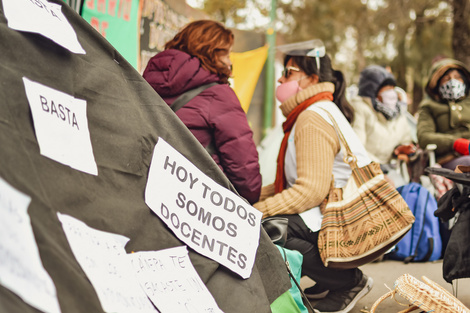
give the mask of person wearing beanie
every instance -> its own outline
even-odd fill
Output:
[[[383,165],[388,164],[393,157],[398,153],[411,154],[415,152],[416,148],[412,141],[412,133],[406,116],[407,104],[401,101],[398,94],[395,89],[396,82],[392,74],[383,67],[376,65],[370,65],[361,72],[358,88],[358,96],[352,99],[351,103],[355,110],[355,118],[352,124],[353,128],[368,152],[371,159]]]
[[[457,165],[463,165],[470,166],[469,146],[470,142],[470,98],[468,97],[469,91],[470,73],[468,69],[462,62],[448,58],[443,58],[433,64],[425,88],[426,97],[420,102],[417,130],[418,142],[421,147],[425,147],[429,144],[435,144],[437,147],[435,151],[436,156],[436,160],[442,167],[454,170]]]

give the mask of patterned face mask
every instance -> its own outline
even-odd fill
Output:
[[[451,79],[439,87],[439,93],[442,98],[448,100],[452,101],[457,100],[465,96],[465,93],[466,85],[462,82],[456,79]]]

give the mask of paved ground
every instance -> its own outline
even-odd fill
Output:
[[[445,281],[442,276],[442,260],[434,262],[420,263],[411,263],[407,264],[397,261],[386,261],[368,264],[362,267],[363,272],[374,279],[374,287],[368,295],[361,299],[351,313],[365,313],[371,308],[375,301],[388,291],[387,287],[383,284],[385,284],[392,289],[396,279],[400,276],[406,273],[411,275],[421,280],[423,275],[437,283],[453,294],[465,305],[470,309],[470,278],[460,279],[454,282],[454,289],[457,289],[457,294],[453,291],[452,286]],[[377,313],[396,313],[405,308],[400,306],[394,301],[390,299],[386,299],[378,306]],[[304,287],[312,285],[312,282],[308,279],[302,277],[301,284]],[[400,302],[407,303],[405,299],[399,298]]]

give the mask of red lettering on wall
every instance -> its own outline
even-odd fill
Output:
[[[125,21],[130,21],[130,17],[132,8],[132,0],[125,0],[124,9],[124,13],[123,17]]]
[[[119,18],[122,17],[123,2],[122,0],[119,2],[118,11],[118,16]]]
[[[95,0],[87,0],[86,3],[86,5],[88,8],[93,10],[94,8],[94,4]]]
[[[97,11],[102,13],[106,13],[106,0],[98,0]]]
[[[126,21],[130,21],[130,16],[132,8],[132,0],[122,0],[119,2],[118,17],[123,19]]]
[[[91,26],[96,30],[104,37],[106,38],[106,30],[108,29],[109,25],[110,24],[106,21],[104,21],[100,22],[98,18],[94,17],[92,17],[90,21]]]
[[[90,21],[90,23],[93,28],[99,32],[100,30],[99,31],[100,25],[99,27],[100,22],[99,21],[96,17],[92,17]]]
[[[103,21],[101,24],[101,32],[102,36],[106,38],[106,31],[109,25],[110,24],[106,21]]]
[[[116,4],[117,0],[109,0],[108,5],[108,14],[111,16],[115,16],[116,12]]]

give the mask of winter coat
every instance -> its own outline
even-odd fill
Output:
[[[453,150],[453,144],[456,139],[461,138],[470,139],[470,97],[468,97],[469,86],[467,86],[466,96],[464,99],[457,102],[441,99],[437,91],[437,87],[439,80],[449,68],[458,68],[462,70],[467,77],[467,81],[470,81],[470,73],[464,64],[458,61],[450,59],[444,59],[435,63],[431,70],[425,89],[426,97],[420,104],[417,131],[419,145],[424,148],[429,144],[437,144],[437,149],[435,150],[437,162],[441,163],[445,163],[460,155]]]
[[[367,97],[371,99],[372,105],[374,108],[376,105],[376,100],[379,89],[386,80],[395,82],[393,75],[384,68],[380,66],[376,65],[370,65],[360,73],[360,80],[358,86],[358,95],[362,97]]]
[[[352,126],[373,161],[384,164],[388,163],[392,157],[394,149],[399,145],[408,144],[412,142],[411,130],[406,117],[403,106],[401,114],[392,119],[387,120],[383,114],[375,109],[377,94],[382,85],[386,80],[395,82],[392,74],[388,72],[382,67],[375,65],[371,65],[361,72],[359,85],[358,96],[351,100],[351,104],[355,110],[355,117]]]
[[[253,139],[253,135],[245,114],[235,93],[227,84],[220,84],[207,88],[175,113],[204,147],[210,146],[211,141],[216,152],[212,154],[213,158],[240,194],[252,204],[258,200],[262,184],[257,150]],[[219,77],[205,69],[201,65],[199,59],[179,50],[169,49],[158,54],[151,58],[144,72],[143,76],[168,105],[171,105],[178,96],[187,91],[202,85],[220,81]]]
[[[355,117],[352,126],[364,146],[368,152],[371,159],[379,163],[384,164],[388,163],[392,157],[394,149],[399,145],[408,144],[412,142],[411,130],[407,118],[403,113],[391,120],[387,120],[383,114],[373,109],[371,99],[366,97],[356,97],[351,100],[351,104],[355,110]]]

